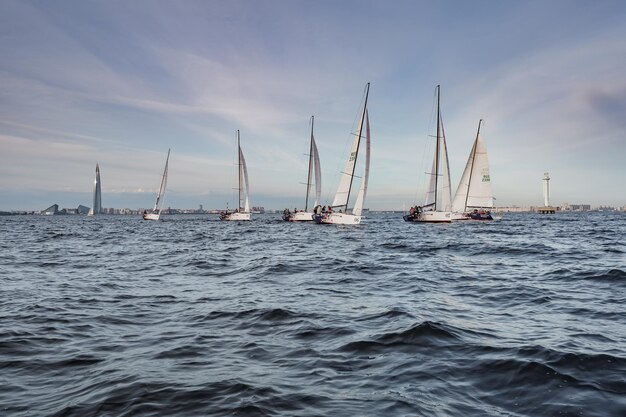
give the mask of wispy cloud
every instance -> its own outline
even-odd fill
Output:
[[[240,129],[255,195],[298,195],[303,180],[309,116],[316,114],[316,136],[322,157],[324,194],[333,194],[365,81],[373,81],[370,104],[373,138],[370,201],[390,209],[414,198],[431,158],[427,137],[434,84],[443,83],[444,111],[454,185],[465,162],[479,117],[487,120],[484,133],[491,156],[494,186],[501,204],[532,202],[541,187],[533,182],[546,169],[556,170],[554,178],[568,177],[580,187],[607,180],[615,195],[626,195],[623,183],[604,178],[607,165],[616,179],[626,174],[617,155],[624,153],[626,95],[624,7],[610,2],[578,9],[576,5],[523,3],[511,5],[434,5],[400,1],[392,8],[373,2],[321,2],[313,8],[305,2],[152,2],[72,2],[52,3],[9,1],[0,3],[0,142],[0,188],[45,188],[89,193],[94,161],[102,161],[104,190],[141,194],[156,187],[166,149],[172,147],[171,174],[172,203],[210,194],[229,195],[234,182],[235,130]],[[568,189],[569,197],[617,202],[618,198],[598,190],[584,194]],[[575,167],[586,166],[584,177]],[[549,26],[558,16],[559,26]]]

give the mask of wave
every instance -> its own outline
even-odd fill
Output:
[[[386,333],[376,336],[371,340],[363,340],[346,343],[338,349],[344,352],[367,353],[382,352],[399,349],[417,347],[426,347],[430,348],[438,346],[448,346],[452,344],[459,343],[461,339],[457,336],[457,332],[449,326],[435,322],[425,321],[403,331]]]
[[[302,318],[310,318],[310,315],[303,315],[286,309],[278,308],[267,308],[263,309],[253,309],[238,311],[214,311],[202,316],[197,316],[192,319],[199,321],[207,321],[223,319],[236,319],[240,320],[245,319],[246,321],[255,320],[259,320],[273,322],[277,322]]]
[[[613,283],[626,283],[626,272],[620,269],[611,269],[607,271],[598,273],[594,271],[589,271],[584,273],[580,273],[577,275],[587,280],[598,281]]]
[[[69,216],[52,219],[34,216],[0,218],[1,251],[0,324],[1,414],[21,416],[148,415],[498,415],[503,416],[626,415],[626,353],[623,312],[626,271],[621,258],[626,223],[623,216],[573,215],[546,217],[511,213],[500,222],[452,224],[448,227],[410,227],[397,215],[369,215],[360,228],[331,228],[283,223],[278,215],[259,216],[247,225],[208,221],[207,216],[172,216],[160,223],[145,223],[131,216],[103,216],[95,220]]]

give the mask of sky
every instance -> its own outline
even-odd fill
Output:
[[[315,136],[321,160],[323,205],[331,202],[348,153],[367,82],[371,82],[368,109],[372,133],[370,181],[366,206],[372,209],[399,209],[423,201],[425,174],[431,166],[435,86],[441,84],[441,106],[447,142],[453,191],[460,179],[480,118],[486,120],[481,132],[487,147],[496,206],[542,205],[542,177],[550,172],[552,204],[626,205],[626,3],[622,1],[300,1],[296,0],[202,1],[24,1],[0,0],[0,210],[41,210],[56,202],[62,207],[90,206],[96,163],[100,163],[103,207],[140,208],[152,206],[169,147],[171,151],[166,206],[181,208],[223,208],[236,202],[236,132],[239,128],[250,179],[251,205],[275,209],[304,206],[311,115],[315,115]]]

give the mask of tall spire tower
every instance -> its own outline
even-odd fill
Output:
[[[99,168],[99,164],[97,162],[96,167],[96,173],[94,183],[93,201],[93,205],[88,214],[89,216],[93,216],[97,214],[102,214],[101,195],[100,172]]]

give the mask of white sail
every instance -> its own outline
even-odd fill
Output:
[[[250,213],[249,189],[249,184],[247,168],[246,163],[241,147],[239,147],[240,171],[240,188],[241,186],[241,180],[242,176],[245,184],[245,202],[242,210],[246,213]],[[241,208],[241,198],[240,200],[240,210]]]
[[[454,212],[461,213],[466,211],[466,200],[468,196],[470,181],[471,174],[474,160],[474,156],[476,147],[476,141],[474,141],[473,145],[471,150],[464,170],[460,180],[454,197],[453,202],[452,208]]]
[[[313,132],[314,122],[314,116],[311,116],[311,128],[310,147],[308,168],[307,177],[307,185],[304,212],[307,212],[309,207],[309,198],[313,179],[315,182],[315,199],[313,207],[316,207],[319,203],[321,199],[321,173],[319,156]]]
[[[451,221],[451,193],[449,163],[447,149],[440,108],[440,87],[438,84],[437,89],[437,113],[436,120],[437,126],[436,143],[432,166],[429,176],[429,185],[426,191],[423,206],[412,207],[409,213],[403,217],[405,221],[412,222],[429,222],[438,223]]]
[[[343,171],[341,172],[341,176],[338,188],[331,207],[340,207],[344,206],[346,212],[347,210],[349,197],[354,175],[355,164],[356,164],[361,135],[363,121],[364,117],[361,117],[359,123],[353,142],[350,154]],[[364,106],[363,113],[366,110]]]
[[[244,156],[240,144],[240,134],[238,129],[237,132],[238,167],[237,171],[238,177],[238,208],[233,212],[226,210],[220,214],[220,219],[228,221],[250,221],[251,219],[249,195],[249,184],[247,168]],[[245,191],[245,203],[243,195]]]
[[[365,198],[367,193],[369,173],[370,167],[370,146],[371,142],[370,137],[370,130],[369,119],[367,109],[366,112],[366,132],[365,165],[365,174],[361,184],[361,187],[358,194],[352,214],[359,216],[361,216]]]
[[[160,214],[162,209],[167,182],[168,174],[168,166],[170,153],[170,149],[168,149],[168,153],[160,187],[158,192],[153,211]]]
[[[432,206],[435,204],[435,200],[437,184],[437,161],[438,155],[435,151],[431,171],[426,175],[429,175],[429,184],[426,192],[423,206],[426,207]]]
[[[442,122],[438,109],[437,132],[437,138],[436,149],[434,153],[432,167],[429,176],[429,185],[425,195],[424,204],[424,208],[439,211],[450,211],[451,207],[451,191],[449,165],[446,140]]]
[[[306,192],[304,210],[291,212],[287,208],[283,213],[283,220],[292,222],[313,221],[314,219],[314,214],[310,208],[315,208],[320,204],[321,196],[321,175],[319,155],[314,137],[314,116],[311,116],[311,125],[310,144],[308,165],[306,187]],[[315,180],[315,198],[313,206],[309,206],[309,199],[313,182]]]
[[[445,134],[443,134],[441,140],[443,151],[441,158],[440,166],[441,178],[440,182],[441,192],[438,193],[437,210],[446,212],[451,211],[451,186],[447,146],[445,138]]]
[[[308,166],[307,178],[306,189],[305,206],[304,211],[307,212],[308,210],[308,202],[312,183],[311,182],[313,174],[314,168],[314,152],[313,148],[314,144],[313,128],[314,122],[314,115],[311,118],[311,129],[310,148]]]
[[[493,208],[493,195],[490,177],[487,150],[480,134],[480,121],[479,123],[479,129],[456,192],[453,202],[452,208],[454,212],[462,213],[472,208]]]
[[[152,212],[144,212],[143,217],[144,220],[152,220],[159,221],[164,201],[164,197],[167,184],[168,170],[169,159],[170,153],[170,149],[168,149],[168,153],[166,158],[166,162],[163,173],[162,178],[155,202]]]
[[[318,151],[313,135],[312,138],[312,150],[313,155],[315,184],[316,188],[315,193],[315,201],[313,207],[315,207],[320,204],[321,198],[321,175],[320,160]]]
[[[476,154],[474,166],[474,171],[472,175],[472,184],[468,198],[467,207],[474,207],[493,208],[494,204],[493,190],[492,187],[487,149],[481,135],[479,135],[476,148]]]
[[[370,143],[369,120],[367,116],[367,107],[370,83],[367,83],[363,108],[359,119],[359,123],[347,162],[341,176],[340,183],[332,205],[328,211],[314,216],[315,222],[319,224],[330,224],[357,225],[361,223],[363,207],[368,185],[370,152]],[[355,171],[362,134],[363,124],[367,125],[364,175],[362,179],[361,186],[351,213],[348,210],[351,190],[355,176]]]

